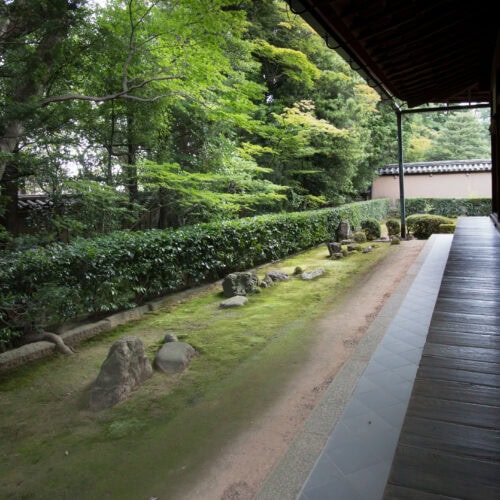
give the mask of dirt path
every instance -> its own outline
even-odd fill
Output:
[[[363,282],[352,288],[326,316],[311,326],[317,331],[309,359],[284,389],[279,400],[248,429],[226,447],[181,500],[247,500],[254,496],[271,470],[277,464],[330,383],[356,346],[387,299],[395,289],[424,246],[425,241],[413,240],[404,243],[388,258],[376,265],[365,278]]]

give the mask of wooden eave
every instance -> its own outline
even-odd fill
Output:
[[[493,54],[500,22],[491,2],[483,0],[462,3],[455,0],[333,0],[328,1],[306,0],[289,0],[290,7],[301,16],[327,40],[328,45],[334,48],[374,87],[383,95],[393,96],[413,106],[433,103],[491,102],[490,75]]]

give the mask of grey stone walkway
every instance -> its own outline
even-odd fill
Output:
[[[382,498],[426,337],[452,240],[452,235],[434,235],[427,243],[414,265],[397,290],[386,303],[349,361],[343,367],[279,465],[266,481],[255,499],[260,500],[280,499],[319,500],[374,500]]]

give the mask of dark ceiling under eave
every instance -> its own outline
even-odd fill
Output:
[[[334,47],[374,86],[378,85],[383,91],[413,106],[429,103],[490,102],[490,75],[493,55],[500,23],[500,18],[493,9],[492,1],[459,2],[452,0],[337,0],[324,1],[304,0],[299,1],[289,0],[290,7],[298,13]]]

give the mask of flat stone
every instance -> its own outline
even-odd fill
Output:
[[[274,282],[280,282],[289,279],[289,275],[286,273],[282,271],[276,270],[272,270],[267,273],[266,277],[268,277]]]
[[[190,344],[183,342],[170,342],[165,344],[164,344],[156,354],[154,361],[154,367],[160,371],[167,373],[176,373],[184,370],[196,353],[195,349]]]
[[[227,299],[220,303],[220,308],[242,307],[243,306],[248,302],[248,299],[244,296],[234,296],[234,297]]]
[[[324,274],[325,272],[323,268],[319,268],[310,272],[303,272],[301,276],[302,280],[312,280]]]

